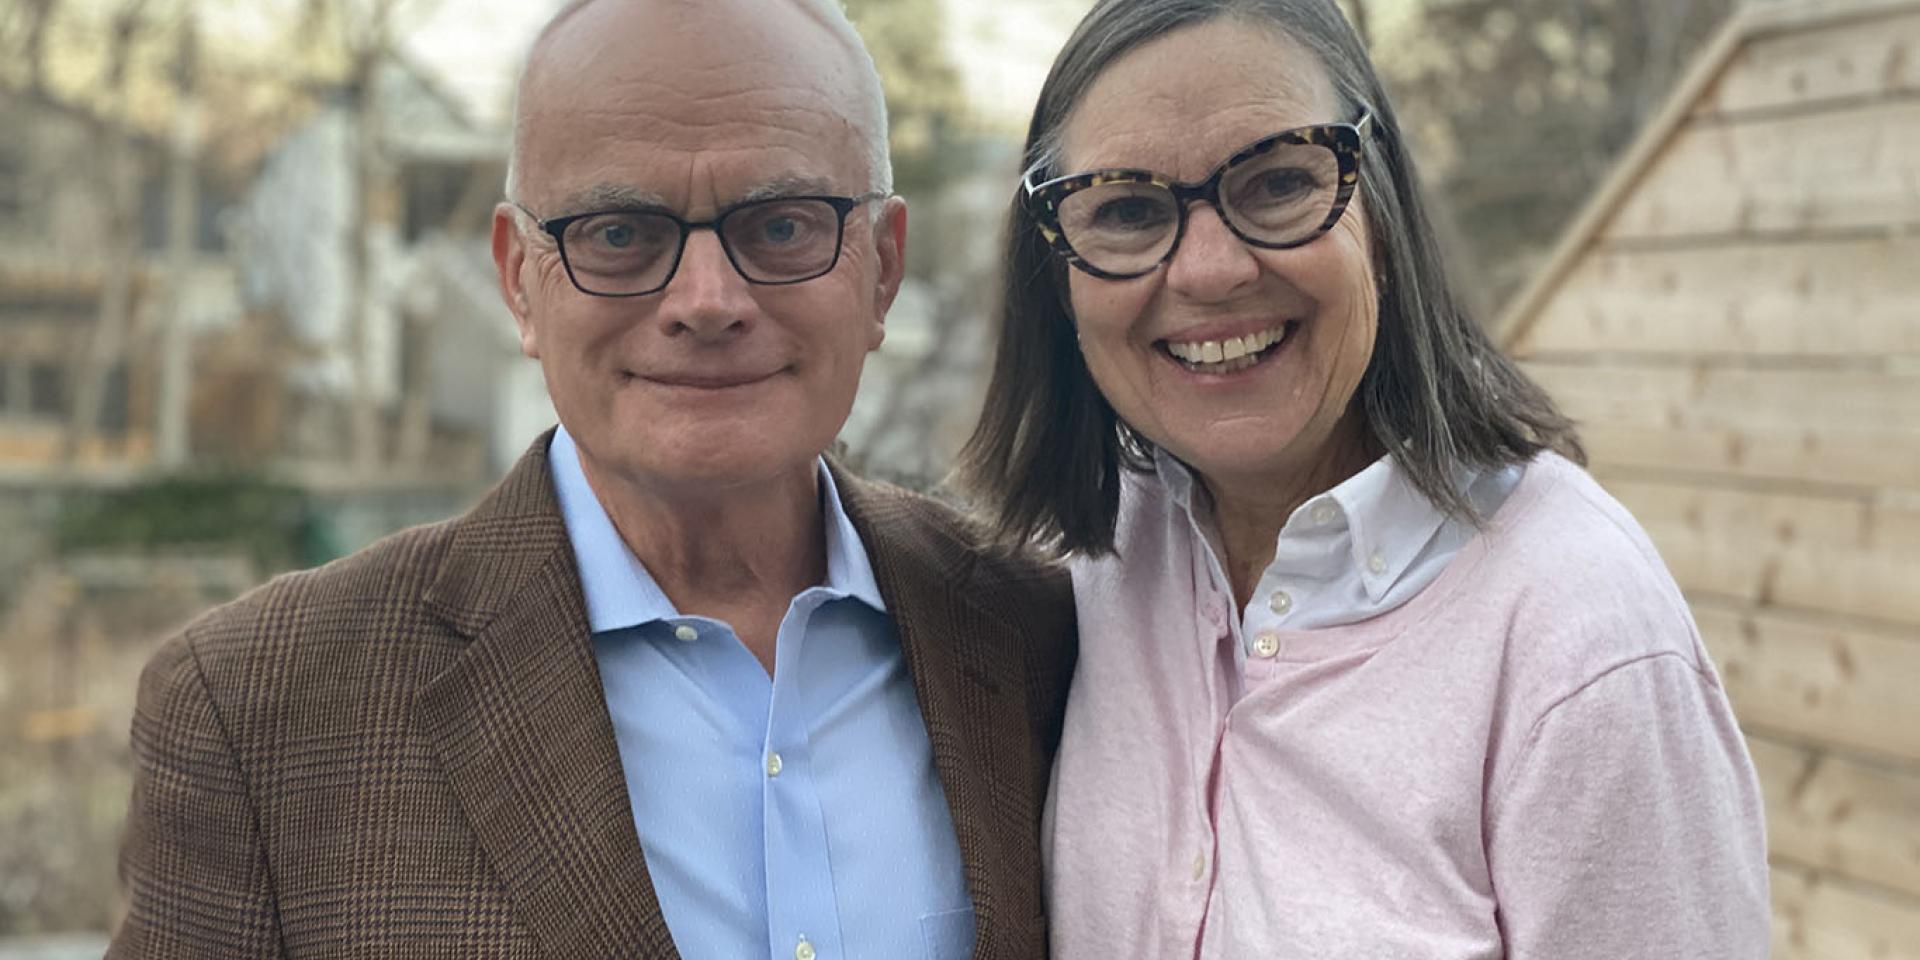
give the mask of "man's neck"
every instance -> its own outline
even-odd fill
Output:
[[[775,635],[793,596],[824,582],[827,574],[825,518],[816,461],[754,485],[700,490],[663,490],[632,482],[616,471],[600,469],[584,454],[580,457],[583,473],[618,534],[680,613],[708,617],[728,623],[771,674],[775,660]]]

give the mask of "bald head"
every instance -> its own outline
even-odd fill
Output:
[[[874,61],[836,0],[570,0],[545,26],[528,53],[517,91],[506,187],[508,197],[519,200],[530,176],[539,176],[539,147],[545,115],[556,109],[576,109],[594,87],[640,81],[630,89],[670,98],[712,79],[738,86],[769,82],[765,68],[781,69],[818,89],[823,107],[839,115],[865,162],[864,189],[889,192],[893,186],[884,95]],[[648,47],[671,50],[677,63],[647,56]],[[759,77],[727,77],[734,68],[755,69]]]

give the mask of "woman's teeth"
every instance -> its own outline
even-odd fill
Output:
[[[1231,373],[1248,368],[1258,363],[1262,355],[1285,339],[1289,331],[1289,326],[1283,325],[1272,329],[1221,341],[1166,342],[1165,346],[1168,353],[1180,360],[1191,370],[1209,373]]]

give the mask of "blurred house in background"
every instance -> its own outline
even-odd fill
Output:
[[[87,471],[123,474],[154,463],[164,339],[173,312],[189,314],[196,335],[233,327],[242,312],[234,271],[219,224],[221,211],[235,200],[234,181],[222,171],[199,163],[174,172],[169,145],[85,107],[62,102],[39,91],[0,91],[0,179],[0,474],[35,474],[69,464]],[[174,174],[191,180],[184,230],[172,234]]]
[[[0,124],[22,135],[0,141],[0,468],[15,474],[54,471],[125,476],[166,461],[156,448],[165,383],[166,337],[177,320],[187,331],[185,454],[172,465],[273,463],[317,469],[352,461],[348,415],[361,387],[355,380],[354,319],[364,316],[370,374],[364,389],[381,422],[377,456],[355,468],[457,471],[472,483],[486,483],[552,418],[535,369],[520,360],[510,315],[499,304],[486,237],[506,167],[503,132],[468,121],[460,105],[400,58],[379,71],[381,119],[377,145],[361,150],[358,114],[337,96],[322,105],[245,170],[205,157],[188,164],[189,189],[175,182],[176,151],[132,125],[36,92],[0,91]],[[178,197],[189,199],[184,257],[173,223]]]
[[[357,97],[335,96],[272,152],[253,185],[242,218],[247,241],[243,268],[250,302],[282,318],[293,353],[284,378],[288,410],[273,454],[317,477],[337,468],[451,474],[482,485],[504,471],[553,416],[536,366],[521,356],[512,318],[500,302],[488,242],[491,212],[502,194],[506,163],[505,132],[472,122],[461,104],[403,57],[395,57],[375,72],[377,112],[370,125]],[[354,448],[357,402],[371,406],[375,425],[371,451]],[[356,335],[366,338],[364,383],[357,370]]]
[[[310,103],[287,129],[244,150],[210,148],[195,134],[198,104],[140,118],[58,99],[44,89],[0,89],[0,123],[23,134],[0,142],[0,476],[11,504],[71,486],[116,489],[175,472],[238,471],[275,478],[311,491],[335,516],[337,549],[351,549],[395,527],[453,513],[498,475],[553,418],[536,366],[520,355],[511,317],[499,303],[486,236],[505,174],[505,132],[468,119],[462,106],[401,55],[380,60],[370,96],[345,82],[310,85]]]
[[[1646,527],[1685,591],[1750,742],[1766,798],[1776,911],[1776,958],[1920,957],[1920,433],[1920,0],[1838,0],[1818,5],[1770,4],[1746,8],[1713,43],[1505,319],[1505,343],[1581,424],[1597,475]]]
[[[505,174],[505,131],[475,121],[400,54],[371,59],[367,72],[300,80],[254,124],[215,114],[247,104],[259,85],[240,79],[222,93],[181,83],[173,101],[157,107],[58,84],[0,85],[0,299],[0,664],[0,935],[109,929],[115,900],[114,853],[127,793],[126,738],[137,674],[159,635],[281,570],[324,562],[400,527],[460,512],[552,419],[536,365],[520,355],[512,321],[497,296],[487,237]]]

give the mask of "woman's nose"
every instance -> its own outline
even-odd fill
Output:
[[[1252,248],[1231,231],[1211,202],[1196,201],[1189,209],[1185,231],[1168,265],[1167,285],[1176,292],[1196,300],[1213,301],[1227,298],[1258,278],[1260,266]]]

